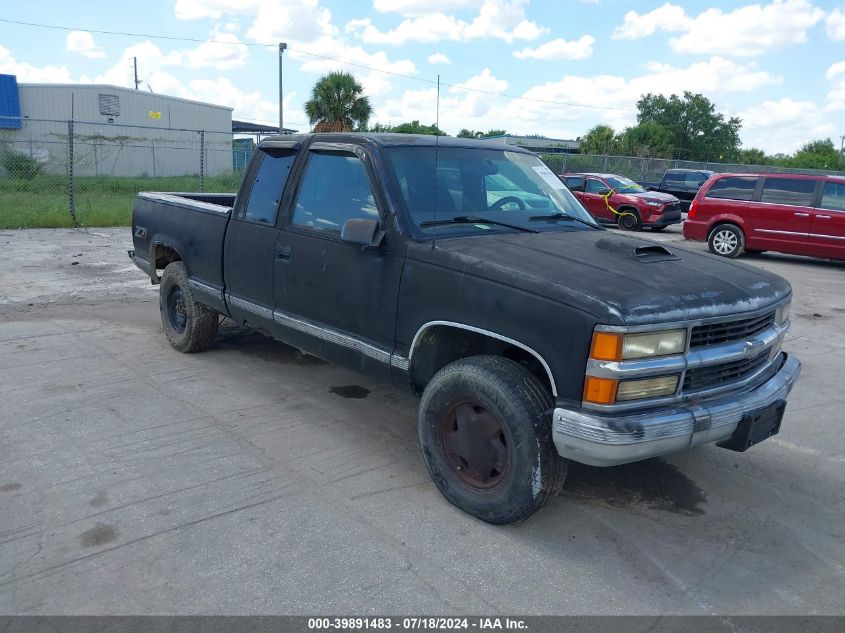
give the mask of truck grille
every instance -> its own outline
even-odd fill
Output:
[[[682,390],[686,393],[719,386],[725,383],[739,381],[753,374],[768,362],[768,355],[764,354],[752,359],[744,359],[716,365],[691,369],[686,372]]]
[[[765,330],[774,323],[775,313],[774,311],[765,315],[756,317],[726,322],[696,326],[692,328],[690,343],[691,348],[714,345],[739,340],[745,340]]]

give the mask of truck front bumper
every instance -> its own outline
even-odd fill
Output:
[[[730,437],[745,414],[764,408],[789,394],[800,373],[801,365],[798,359],[784,355],[785,359],[779,370],[764,383],[751,390],[732,394],[695,404],[691,403],[645,412],[604,415],[562,407],[555,408],[553,416],[553,440],[558,452],[562,457],[593,466],[613,466],[678,451],[701,444],[720,441]]]

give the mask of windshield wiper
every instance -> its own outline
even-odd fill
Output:
[[[598,225],[574,216],[560,212],[543,215],[534,215],[529,217],[529,220],[535,221],[538,220],[571,220],[593,228],[600,228]]]
[[[424,221],[420,223],[420,227],[454,224],[486,224],[500,226],[531,233],[540,233],[537,230],[521,226],[495,220],[487,219],[475,216],[467,216],[456,216],[448,219]]]

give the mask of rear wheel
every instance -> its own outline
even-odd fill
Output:
[[[446,499],[459,508],[489,523],[506,524],[524,520],[539,510],[561,490],[566,472],[566,463],[557,453],[552,440],[551,426],[552,398],[537,378],[516,362],[497,356],[474,356],[454,362],[440,370],[427,385],[421,400],[419,415],[419,435],[427,468],[434,482]]]
[[[617,219],[618,226],[621,230],[632,231],[639,231],[642,227],[641,220],[638,212],[632,209],[619,209],[620,214]]]
[[[165,333],[170,344],[179,351],[189,353],[203,351],[213,344],[219,326],[219,314],[197,302],[194,298],[189,284],[186,270],[182,261],[169,263],[163,272],[160,288],[160,312]]]
[[[717,255],[729,258],[736,258],[743,252],[745,241],[744,233],[736,225],[730,224],[723,224],[717,226],[712,230],[708,239],[708,245],[711,252]]]

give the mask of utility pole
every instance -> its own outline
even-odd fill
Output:
[[[841,138],[841,142],[840,153],[845,154],[845,135],[841,135],[840,138]]]
[[[287,47],[287,43],[279,43],[279,134],[284,134],[283,119],[283,55],[284,51]]]
[[[138,77],[137,57],[133,57],[134,67],[134,77],[135,89],[138,90],[141,82]]]

